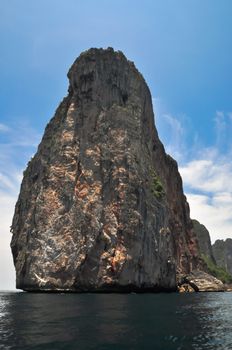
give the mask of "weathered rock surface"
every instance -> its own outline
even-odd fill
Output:
[[[232,292],[232,284],[224,284],[225,291],[228,292]]]
[[[177,163],[166,154],[155,127],[150,92],[143,78],[132,62],[128,61],[122,53],[104,49],[91,49],[83,54],[75,61],[68,74],[70,83],[68,96],[64,99],[46,128],[43,138],[34,157],[29,163],[24,175],[12,225],[13,238],[11,244],[17,276],[17,288],[27,290],[62,291],[145,291],[176,290],[176,273],[188,273],[199,265],[197,241],[192,228],[192,223],[189,217],[189,206],[183,193],[181,177],[178,172]]]
[[[213,254],[212,246],[211,244],[211,240],[209,232],[205,226],[196,220],[192,220],[194,231],[198,240],[200,252],[202,255],[208,258],[215,264],[216,264]]]
[[[232,239],[230,238],[229,238],[224,241],[225,240],[216,240],[212,247],[214,256],[216,261],[217,265],[224,268],[232,275]]]
[[[194,290],[188,282],[186,282],[178,286],[178,292],[181,293],[189,293],[196,292],[196,290]]]
[[[225,290],[224,284],[219,280],[211,275],[206,273],[206,272],[194,270],[190,274],[185,276],[183,281],[183,285],[190,285],[194,291],[199,292],[220,292]]]

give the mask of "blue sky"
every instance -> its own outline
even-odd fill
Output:
[[[191,207],[191,216],[198,219],[209,228],[213,241],[217,238],[232,237],[232,166],[231,162],[232,144],[230,135],[232,131],[232,71],[231,67],[232,57],[232,2],[228,0],[175,0],[145,0],[141,1],[123,0],[112,1],[100,0],[41,0],[36,2],[29,0],[0,0],[0,40],[1,50],[0,61],[1,95],[0,112],[0,266],[0,288],[13,288],[14,273],[9,248],[10,235],[9,230],[15,202],[18,194],[23,169],[35,151],[45,127],[61,100],[67,93],[68,82],[66,76],[68,70],[73,61],[82,51],[92,47],[106,47],[110,46],[123,51],[128,58],[133,61],[144,76],[151,90],[156,116],[156,123],[159,134],[168,152],[177,159],[183,179],[185,191]]]

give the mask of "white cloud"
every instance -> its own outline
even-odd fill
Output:
[[[227,238],[232,237],[232,170],[231,155],[229,154],[222,156],[217,150],[210,149],[212,150],[202,150],[201,158],[188,162],[179,169],[186,189],[188,201],[189,200],[191,217],[196,219],[206,226],[210,233],[213,241],[219,238]]]
[[[232,237],[232,161],[232,144],[230,135],[232,131],[232,112],[217,111],[212,119],[214,123],[215,135],[215,143],[210,147],[206,147],[193,128],[189,119],[183,115],[179,115],[173,116],[165,110],[164,105],[159,98],[153,99],[154,104],[158,102],[158,110],[156,110],[156,125],[167,152],[173,156],[180,164],[179,168],[183,181],[184,187],[190,207],[191,217],[198,220],[207,227],[211,235],[212,241],[220,238],[224,238]],[[186,142],[188,136],[191,138],[191,142]],[[191,143],[191,149],[188,147]]]
[[[17,197],[17,194],[8,194],[6,190],[5,192],[1,190],[0,193],[0,267],[1,265],[0,272],[0,290],[10,290],[15,289],[15,274],[11,252],[10,247],[11,236],[10,229],[12,218]]]
[[[213,243],[217,238],[224,239],[232,237],[232,198],[231,194],[225,193],[221,193],[212,197],[212,198],[206,195],[202,195],[190,193],[186,194],[190,207],[190,213],[191,217],[197,219],[206,226],[210,233],[212,242]]]
[[[15,275],[12,257],[10,247],[11,236],[10,229],[14,212],[15,204],[18,196],[20,184],[22,177],[22,173],[31,155],[35,152],[39,139],[38,133],[26,123],[22,123],[11,128],[6,125],[5,124],[3,129],[7,132],[7,139],[0,143],[0,268],[0,289],[6,289],[10,290],[15,289]],[[1,130],[1,124],[0,125],[0,132]]]
[[[217,193],[221,191],[224,192],[226,191],[231,192],[232,190],[232,184],[231,180],[232,176],[232,165],[229,161],[229,158],[223,161],[216,159],[204,159],[195,160],[191,161],[183,166],[179,168],[179,170],[184,180],[186,186],[192,189],[199,190],[203,192],[208,192]]]

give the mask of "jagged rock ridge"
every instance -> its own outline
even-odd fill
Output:
[[[166,154],[155,127],[150,92],[143,78],[132,62],[128,61],[122,53],[110,48],[106,50],[100,49],[91,49],[81,55],[74,63],[68,73],[70,83],[68,96],[64,99],[46,128],[43,138],[34,157],[29,163],[24,175],[12,225],[13,238],[11,244],[17,276],[17,287],[25,290],[64,291],[155,291],[176,289],[176,275],[180,273],[188,273],[199,264],[197,243],[189,216],[189,206],[183,193],[181,177],[178,172],[177,163]]]

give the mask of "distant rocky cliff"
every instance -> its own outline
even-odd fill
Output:
[[[196,220],[192,220],[194,229],[198,240],[200,254],[205,264],[202,268],[203,270],[211,275],[216,277],[225,283],[231,284],[232,282],[232,239],[228,239],[225,241],[221,240],[217,240],[212,246],[209,232],[204,225],[203,225]],[[231,267],[231,270],[228,268]]]
[[[194,231],[198,240],[200,252],[202,255],[210,259],[214,264],[216,263],[215,260],[213,253],[211,242],[211,240],[209,232],[205,226],[196,220],[194,219],[193,221],[192,219]]]
[[[213,252],[217,265],[224,268],[232,275],[232,239],[230,238],[229,238],[224,241],[225,240],[216,240],[212,247],[213,248]]]
[[[73,64],[68,74],[70,83],[68,93],[47,126],[37,152],[28,165],[24,175],[12,225],[13,238],[11,244],[17,276],[17,287],[25,290],[64,291],[145,291],[176,290],[176,274],[189,272],[199,266],[198,246],[189,215],[189,207],[183,192],[181,178],[175,161],[166,154],[155,127],[150,92],[143,78],[132,62],[128,61],[122,53],[110,48],[106,50],[100,49],[91,49],[81,55]]]

